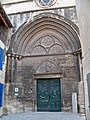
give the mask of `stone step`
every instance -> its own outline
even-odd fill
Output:
[[[68,112],[26,112],[24,113],[14,114],[6,116],[3,116],[0,120],[85,120],[78,114],[76,114]]]

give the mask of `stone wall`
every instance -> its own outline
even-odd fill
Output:
[[[87,74],[90,73],[90,13],[89,15],[90,11],[90,1],[88,0],[76,0],[77,12],[78,16],[78,20],[79,24],[80,34],[82,49],[82,58],[83,72],[84,85],[85,93],[85,101],[86,111],[89,110],[88,94],[87,81]]]
[[[53,73],[51,77],[55,77],[54,74],[61,74],[61,88],[62,97],[61,95],[62,101],[62,111],[72,111],[72,93],[78,93],[78,82],[80,81],[79,77],[79,73],[77,65],[77,56],[71,55],[67,54],[69,55],[55,56],[48,57],[48,60],[49,59],[55,62],[58,66],[58,69],[57,67],[53,68],[56,70],[54,71],[52,71],[52,67],[50,66],[48,66],[49,62],[46,67],[49,71],[45,71],[45,67],[43,65],[42,67],[38,66],[42,60],[44,62],[47,57],[37,57],[37,59],[35,58],[24,58],[20,61],[17,61],[17,69],[15,68],[13,69],[17,70],[16,76],[16,80],[14,82],[13,90],[13,96],[10,95],[11,97],[12,98],[8,100],[10,100],[14,103],[14,102],[18,103],[16,105],[14,104],[12,106],[13,109],[15,109],[14,112],[20,112],[29,110],[30,111],[36,111],[37,101],[36,94],[37,94],[36,87],[36,81],[37,77],[35,77],[35,74],[41,74],[43,75],[44,73],[47,74],[47,78],[50,73]],[[18,88],[18,95],[15,96],[15,88]],[[7,106],[8,112],[9,113],[11,112]],[[10,98],[9,95],[8,98]],[[10,91],[11,92],[12,94],[12,91]],[[38,67],[37,69],[37,65]],[[9,103],[8,104],[9,106]]]
[[[46,12],[41,14],[35,13],[33,13],[31,19],[30,17],[29,21],[23,24],[12,37],[12,42],[11,46],[13,50],[13,54],[12,52],[11,57],[12,62],[9,61],[11,65],[10,67],[11,71],[11,79],[10,77],[11,83],[11,85],[13,80],[13,94],[12,96],[12,91],[10,91],[11,95],[9,96],[8,96],[10,99],[7,98],[7,101],[12,101],[12,103],[17,103],[11,105],[11,104],[7,102],[8,104],[7,108],[9,112],[7,113],[10,113],[9,106],[14,109],[15,107],[15,112],[25,111],[27,110],[32,111],[36,111],[37,107],[37,100],[36,93],[37,95],[36,86],[37,76],[38,74],[40,78],[45,78],[45,73],[46,75],[46,79],[47,77],[51,78],[55,78],[57,74],[61,80],[61,84],[62,90],[61,88],[62,96],[62,111],[71,111],[72,107],[72,93],[78,93],[78,84],[80,80],[80,74],[78,60],[78,55],[77,51],[79,51],[80,45],[80,43],[78,35],[78,27],[71,21],[67,19],[68,18],[70,18],[71,14],[70,9],[73,11],[75,9],[73,8],[67,8],[67,11],[63,10],[62,10],[60,16],[58,12],[57,14],[52,13],[48,13],[45,11]],[[14,88],[18,88],[18,92],[16,93]],[[67,17],[65,18],[61,16],[61,14],[65,15]],[[17,14],[15,19],[16,21],[17,19],[18,14]],[[25,19],[26,14],[22,19],[22,20]],[[73,13],[72,17],[74,15],[74,11]],[[64,14],[62,13],[67,12]],[[15,62],[16,59],[16,64]]]
[[[4,28],[1,24],[0,26],[0,40],[2,40],[2,41],[6,46],[6,40],[7,36],[5,35],[7,35],[6,32],[5,26]]]
[[[61,9],[51,10],[45,11],[33,12],[29,12],[16,14],[8,15],[9,18],[11,22],[14,27],[12,31],[13,33],[25,22],[29,21],[33,19],[33,15],[34,16],[41,13],[48,12],[54,13],[65,17],[66,18],[70,19],[72,21],[76,24],[79,24],[77,22],[77,18],[76,7],[72,7],[68,8]]]

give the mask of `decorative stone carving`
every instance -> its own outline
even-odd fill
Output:
[[[65,52],[65,51],[62,44],[58,39],[53,36],[46,34],[48,35],[42,36],[37,40],[36,41],[33,45],[30,46],[31,50],[32,51],[27,53],[31,53],[31,55],[39,55],[54,54],[64,54]]]
[[[57,0],[35,0],[36,4],[37,4],[41,7],[49,7],[53,5],[56,1]]]
[[[31,53],[31,55],[45,55],[46,54],[46,50],[43,46],[39,45],[38,45],[36,46],[35,46]]]
[[[45,35],[41,41],[41,43],[44,47],[48,48],[52,45],[54,44],[54,40],[53,39],[51,36],[47,35],[46,37]]]
[[[39,66],[36,71],[36,73],[40,73],[53,72],[60,72],[60,71],[57,65],[54,65],[56,64],[51,61],[47,60]]]

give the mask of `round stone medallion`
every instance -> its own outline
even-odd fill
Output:
[[[41,7],[49,7],[53,5],[56,1],[57,0],[36,0],[36,3]]]

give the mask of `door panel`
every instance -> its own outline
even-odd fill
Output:
[[[61,111],[61,99],[60,84],[60,80],[58,79],[41,79],[43,80],[39,79],[37,81],[37,111]]]

